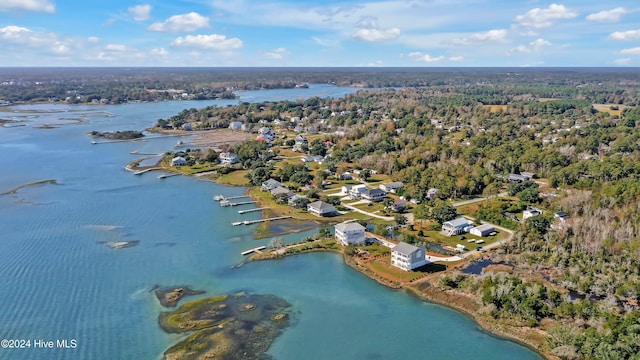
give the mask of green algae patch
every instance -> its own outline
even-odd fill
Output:
[[[159,316],[159,324],[164,331],[171,333],[183,333],[189,335],[165,351],[163,359],[172,360],[181,359],[220,359],[224,360],[247,359],[268,359],[267,351],[276,337],[289,326],[290,318],[289,310],[290,304],[284,300],[272,295],[242,294],[229,295],[223,295],[205,298],[186,303],[174,311],[168,312],[162,312]]]

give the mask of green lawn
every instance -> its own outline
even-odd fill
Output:
[[[216,182],[226,185],[243,186],[249,186],[250,184],[249,180],[245,177],[251,170],[236,170],[230,173],[222,175],[216,178]]]
[[[496,241],[504,239],[508,237],[508,233],[497,229],[497,236],[480,237],[470,234],[466,234],[451,236],[450,237],[443,234],[439,231],[427,230],[428,226],[426,222],[423,231],[424,236],[419,238],[424,241],[440,244],[444,246],[447,245],[455,248],[457,244],[463,245],[470,251],[474,251],[479,245],[483,247]],[[475,242],[468,242],[469,239],[476,240],[484,239],[484,243],[480,244],[476,244]],[[406,232],[417,236],[418,231],[407,230]],[[464,236],[464,239],[460,240],[460,236]],[[419,228],[417,224],[415,228]]]
[[[374,261],[370,262],[371,267],[377,272],[384,275],[391,277],[399,281],[411,281],[422,277],[425,273],[414,271],[405,271],[401,269],[393,267],[390,263],[390,259],[385,258],[384,261],[388,261],[388,263],[380,261]]]

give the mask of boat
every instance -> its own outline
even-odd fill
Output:
[[[94,140],[93,141],[92,139],[91,144],[95,144],[94,145],[98,143]]]
[[[176,144],[175,147],[178,148],[183,147],[184,145],[183,141],[179,140]]]
[[[213,198],[214,201],[219,201],[224,200],[224,196],[222,195],[215,195]]]

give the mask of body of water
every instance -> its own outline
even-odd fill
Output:
[[[422,302],[403,292],[386,289],[343,264],[336,254],[311,254],[270,262],[251,263],[236,269],[230,268],[242,261],[241,251],[268,243],[270,239],[254,240],[252,226],[230,226],[233,221],[259,218],[259,213],[237,215],[237,208],[222,208],[211,199],[215,194],[238,195],[245,190],[180,176],[159,180],[153,172],[138,177],[123,169],[125,164],[139,157],[129,152],[159,153],[172,149],[176,138],[92,145],[86,132],[148,128],[159,118],[167,118],[185,108],[232,104],[238,101],[144,103],[108,106],[32,105],[0,108],[0,118],[22,121],[23,127],[0,128],[0,146],[3,156],[0,184],[0,193],[39,180],[55,179],[57,184],[43,184],[20,189],[14,194],[0,195],[0,338],[32,340],[31,349],[0,349],[0,359],[159,359],[167,347],[180,339],[178,335],[165,334],[157,325],[157,314],[163,310],[150,290],[155,286],[189,285],[210,295],[244,290],[277,295],[293,304],[294,322],[269,350],[275,359],[397,359],[406,357],[432,359],[539,359],[538,355],[521,346],[483,333],[471,319],[444,307]],[[316,84],[307,89],[242,92],[240,101],[295,99],[311,96],[342,96],[355,90]],[[54,341],[75,339],[77,346],[72,349],[34,349],[34,340]],[[112,249],[105,243],[139,240],[137,247]],[[295,241],[314,232],[287,235],[288,241]],[[50,130],[36,127],[44,123],[59,126]]]

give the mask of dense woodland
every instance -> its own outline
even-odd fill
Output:
[[[312,141],[306,150],[310,154],[332,154],[324,163],[327,170],[338,173],[353,168],[376,170],[406,184],[400,195],[425,201],[428,188],[438,188],[440,200],[491,196],[506,191],[522,200],[515,209],[486,206],[480,210],[480,218],[518,230],[514,240],[495,254],[495,258],[513,265],[523,273],[544,274],[546,285],[527,281],[517,277],[484,276],[479,279],[461,275],[447,284],[478,294],[492,316],[521,322],[529,326],[540,326],[544,318],[558,322],[549,333],[548,346],[561,358],[638,358],[640,339],[639,309],[640,289],[640,119],[639,96],[635,80],[637,72],[624,76],[605,73],[544,74],[539,78],[502,74],[502,83],[487,83],[451,78],[443,84],[395,89],[364,90],[340,99],[311,98],[305,101],[288,101],[186,110],[172,118],[158,121],[160,126],[189,122],[207,128],[226,127],[232,121],[240,121],[252,130],[269,123],[273,128],[294,126],[288,121],[276,126],[274,121],[299,117],[306,130],[321,135],[321,140]],[[249,142],[235,148],[245,166],[253,169],[254,184],[284,170],[270,167],[268,151],[263,143]],[[518,225],[503,214],[507,211],[521,211],[525,205],[537,205],[552,211]],[[542,189],[534,182],[508,186],[507,175],[523,171],[534,172],[549,184]],[[557,224],[550,214],[558,209],[571,214],[571,222]],[[329,148],[323,145],[327,140],[336,145]]]

